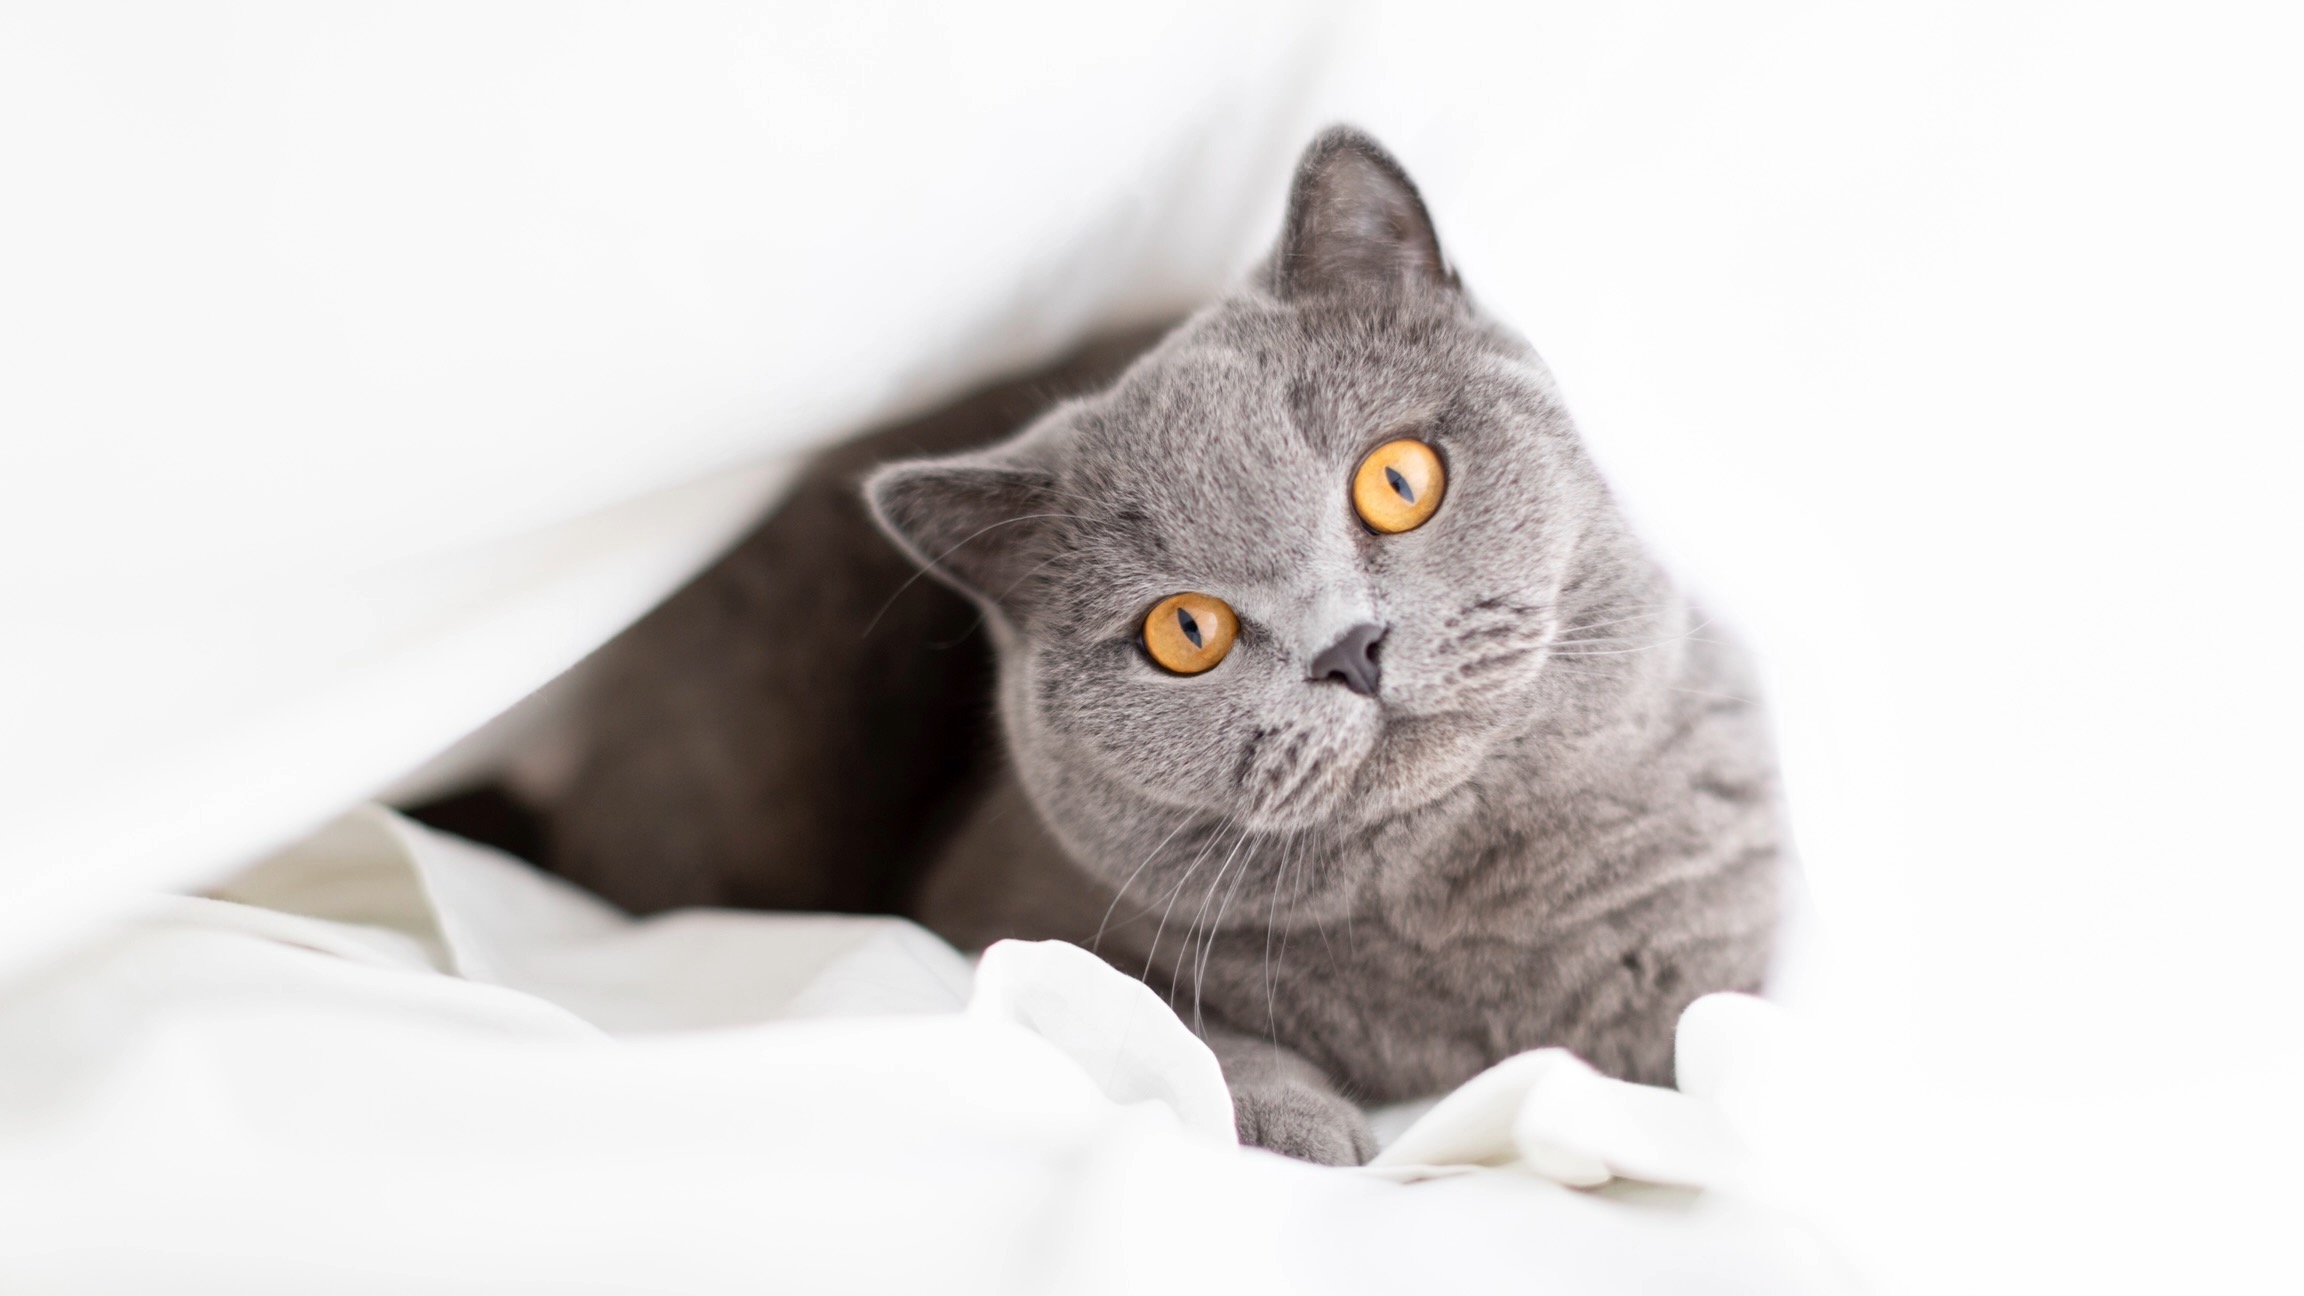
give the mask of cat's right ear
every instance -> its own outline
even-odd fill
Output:
[[[1371,137],[1351,127],[1335,125],[1316,137],[1300,158],[1290,193],[1283,232],[1267,273],[1271,290],[1284,301],[1342,292],[1390,296],[1427,289],[1454,291],[1458,280],[1444,260],[1433,223],[1417,189],[1396,160]]]
[[[1052,522],[1064,514],[1055,507],[1056,493],[1045,473],[973,456],[962,458],[895,463],[878,469],[864,482],[865,495],[876,521],[921,567],[962,591],[995,605],[1010,602],[1045,561]]]

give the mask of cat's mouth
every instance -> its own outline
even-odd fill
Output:
[[[1376,823],[1439,801],[1465,784],[1476,771],[1490,746],[1475,716],[1465,712],[1410,713],[1387,707],[1362,721],[1313,737],[1297,734],[1270,749],[1271,760],[1254,744],[1243,759],[1241,789],[1249,795],[1248,821],[1266,829],[1299,829],[1327,825]]]
[[[1484,729],[1470,712],[1404,713],[1387,708],[1376,742],[1352,775],[1346,800],[1362,822],[1374,822],[1428,806],[1457,790],[1472,778],[1490,748]]]

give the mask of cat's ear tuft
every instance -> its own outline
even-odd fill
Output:
[[[1416,187],[1396,161],[1374,139],[1351,127],[1334,126],[1321,133],[1305,150],[1293,180],[1283,232],[1270,269],[1272,291],[1285,301],[1339,292],[1398,294],[1419,289],[1454,290],[1457,278],[1444,261],[1431,220]]]
[[[997,605],[1011,600],[1044,560],[1056,494],[1044,473],[973,456],[952,459],[900,462],[882,467],[866,480],[863,491],[876,521],[920,566],[962,591]]]

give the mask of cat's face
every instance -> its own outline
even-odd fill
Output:
[[[989,606],[1001,648],[1004,720],[1022,776],[1058,832],[1090,868],[1122,869],[1173,824],[1271,837],[1359,837],[1462,788],[1487,756],[1560,709],[1562,692],[1548,657],[1584,539],[1609,506],[1539,360],[1472,310],[1448,275],[1412,187],[1371,144],[1333,135],[1315,145],[1298,177],[1288,235],[1263,283],[1194,317],[1102,395],[1062,407],[1014,441],[980,456],[886,469],[870,486],[879,515],[925,562]],[[1366,464],[1372,450],[1411,441],[1413,483]],[[1356,479],[1395,495],[1355,502]],[[1162,602],[1189,592],[1185,621]]]
[[[1527,354],[1509,351],[1448,302],[1388,311],[1247,301],[1229,303],[1191,324],[1101,399],[1068,412],[1046,431],[1037,459],[1050,475],[1054,517],[1013,595],[1008,646],[1023,742],[1085,761],[1164,805],[1205,807],[1265,830],[1371,822],[1429,802],[1463,782],[1494,745],[1524,731],[1537,704],[1566,556],[1575,550],[1584,475],[1542,372]],[[1372,450],[1404,438],[1432,448],[1444,475],[1431,517],[1397,535],[1375,530],[1354,505],[1355,472]],[[1238,622],[1228,652],[1200,673],[1180,674],[1162,665],[1146,635],[1147,615],[1180,591],[1221,600]],[[1190,622],[1209,648],[1222,628],[1204,613]]]

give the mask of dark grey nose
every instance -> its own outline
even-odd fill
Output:
[[[1378,693],[1380,678],[1377,650],[1387,628],[1374,624],[1364,623],[1352,627],[1334,644],[1320,653],[1310,665],[1310,681],[1337,680],[1357,694],[1373,697]]]

